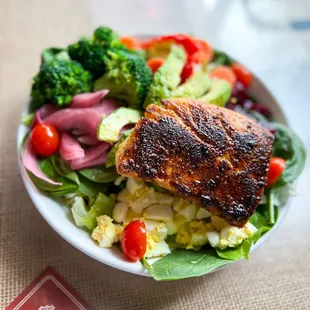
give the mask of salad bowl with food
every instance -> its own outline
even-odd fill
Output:
[[[281,109],[267,89],[249,70],[223,52],[214,49],[205,41],[182,34],[159,36],[123,37],[108,27],[98,27],[91,37],[84,38],[63,48],[46,48],[41,55],[41,67],[33,79],[30,104],[24,111],[18,133],[19,166],[27,191],[40,213],[62,237],[86,254],[108,265],[128,272],[150,276],[157,280],[172,280],[204,275],[235,261],[245,258],[274,231],[285,214],[290,196],[294,193],[293,184],[303,170],[306,156],[305,149],[299,137],[288,127]]]

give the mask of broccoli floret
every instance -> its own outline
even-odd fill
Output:
[[[86,69],[90,71],[97,77],[101,76],[105,72],[106,66],[104,58],[107,53],[107,47],[103,46],[98,42],[91,39],[82,39],[75,44],[69,45],[68,50],[70,57],[74,60],[79,62]]]
[[[52,48],[47,48],[42,51],[41,56],[41,65],[43,65],[43,63],[50,63],[55,60],[62,60],[66,61],[71,59],[70,58],[66,49],[54,47],[50,47]]]
[[[175,45],[173,45],[169,54],[165,62],[159,69],[155,74],[148,93],[143,105],[144,109],[150,104],[160,104],[161,99],[167,98],[171,97],[172,94],[179,84],[181,80],[180,75],[186,60],[186,56],[185,52],[183,48]]]
[[[92,87],[92,74],[84,69],[80,64],[74,61],[65,61],[55,60],[50,63],[43,63],[39,73],[33,78],[33,83],[31,93],[32,100],[31,105],[33,109],[37,109],[44,104],[50,102],[54,103],[59,106],[64,106],[70,103],[73,95],[84,92],[90,91]]]
[[[69,54],[72,59],[81,63],[83,67],[93,73],[97,78],[103,74],[106,70],[106,61],[108,57],[108,51],[112,50],[116,52],[120,50],[127,52],[129,51],[119,40],[119,35],[108,27],[100,27],[95,30],[92,39],[83,38],[76,43],[68,46],[68,50]]]
[[[115,98],[128,102],[129,107],[136,108],[140,108],[145,98],[152,80],[152,73],[151,71],[143,59],[136,55],[119,50],[115,51],[109,51],[106,58],[107,66],[107,72],[102,77],[95,81],[94,88],[95,91],[105,88],[109,89],[109,96]]]
[[[118,33],[107,27],[103,26],[98,28],[94,31],[93,37],[94,41],[95,41],[99,43],[103,46],[104,45],[111,45],[111,43],[116,42],[114,41],[118,42],[120,37]]]

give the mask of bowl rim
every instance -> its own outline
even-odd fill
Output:
[[[17,133],[17,149],[19,170],[26,190],[37,210],[53,230],[70,244],[85,254],[94,259],[111,267],[137,275],[151,277],[148,271],[144,268],[140,262],[134,263],[124,261],[122,264],[119,260],[104,257],[104,250],[111,251],[113,249],[103,249],[94,243],[90,246],[86,246],[80,242],[70,234],[65,233],[65,229],[58,225],[57,220],[50,216],[48,211],[43,207],[40,201],[42,195],[43,196],[55,201],[59,207],[64,208],[61,204],[46,194],[36,189],[29,177],[21,160],[20,151],[20,146],[29,128],[19,122]],[[277,115],[277,120],[285,125],[289,125],[283,109],[270,91],[253,72],[253,83],[257,91],[263,91],[265,95],[269,97],[269,101],[272,103],[271,107]],[[288,210],[292,200],[290,196],[285,205],[281,207],[278,219],[275,225],[251,247],[251,253],[261,246],[277,229],[283,220]],[[137,39],[145,40],[155,36],[156,35],[137,35]],[[27,113],[28,109],[28,104],[22,110],[21,115]],[[215,269],[213,272],[231,265],[234,261],[224,266]],[[98,249],[102,250],[102,254],[97,253]],[[90,234],[88,233],[90,241],[91,241]],[[248,89],[251,90],[252,86]],[[96,247],[97,251],[93,248]]]

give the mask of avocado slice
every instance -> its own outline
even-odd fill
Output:
[[[161,100],[162,99],[171,97],[172,92],[176,89],[179,84],[181,80],[180,75],[186,61],[186,54],[182,46],[172,45],[171,50],[165,62],[158,70],[154,75],[147,95],[145,100],[143,104],[143,108],[145,108],[150,104],[160,104]]]
[[[210,89],[211,85],[211,81],[207,73],[205,72],[198,72],[188,79],[187,78],[186,82],[181,85],[172,93],[171,97],[180,98],[187,98],[196,99],[202,96]]]
[[[126,125],[129,124],[137,123],[140,119],[142,117],[142,113],[139,111],[131,108],[121,107],[114,111],[108,116],[104,118],[98,128],[97,135],[98,140],[113,143],[117,142],[122,128]]]
[[[231,85],[226,81],[221,79],[213,79],[211,83],[211,88],[209,92],[205,95],[202,97],[198,99],[207,103],[214,104],[218,106],[224,106],[228,101],[231,95],[232,89]]]

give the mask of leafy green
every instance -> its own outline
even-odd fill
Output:
[[[21,119],[21,123],[25,125],[26,126],[31,126],[33,122],[35,115],[35,113],[30,113],[22,115]]]
[[[77,196],[73,198],[73,203],[71,209],[72,214],[75,222],[78,227],[83,227],[84,225],[84,219],[88,212],[85,202],[83,198],[79,196]]]
[[[199,276],[210,272],[221,266],[231,263],[231,260],[224,259],[217,256],[216,251],[212,249],[197,251],[191,251],[180,249],[174,249],[171,253],[155,262],[150,270],[151,275],[157,280],[174,280],[187,278]]]
[[[115,202],[112,198],[108,197],[102,193],[99,193],[94,203],[83,220],[83,224],[91,231],[96,227],[97,221],[97,217],[101,215],[105,215],[112,216],[112,212],[115,206]]]
[[[56,182],[61,182],[63,185],[54,185],[47,182],[37,177],[29,171],[28,172],[31,179],[38,189],[48,192],[52,196],[64,196],[62,195],[77,193],[79,189],[79,185],[66,178],[57,174],[49,158],[39,160],[39,165],[41,170],[51,179]]]
[[[108,154],[107,160],[106,163],[106,167],[108,168],[114,166],[115,166],[115,156],[118,149],[121,143],[131,134],[132,130],[133,129],[129,130],[128,130],[123,133],[118,142],[114,144],[112,148]]]
[[[301,140],[292,130],[285,126],[281,124],[276,123],[272,123],[277,129],[275,136],[274,144],[273,149],[273,156],[284,158],[286,161],[286,165],[284,171],[279,179],[273,187],[280,187],[287,184],[293,182],[300,175],[304,168],[306,160],[306,150]]]
[[[244,257],[248,260],[249,256],[250,250],[253,243],[255,244],[263,234],[267,232],[271,227],[268,223],[265,217],[258,212],[255,212],[250,219],[250,221],[257,229],[257,230],[252,236],[245,240],[238,246],[234,248],[228,248],[224,250],[219,250],[221,249],[216,248],[216,251],[219,257],[226,259],[234,260],[238,260]]]
[[[80,174],[79,173],[79,178],[80,182],[79,189],[80,193],[88,197],[95,197],[99,192],[106,193],[107,193],[108,189],[107,185],[105,184],[100,183],[96,183],[92,181]]]
[[[49,158],[49,159],[56,173],[74,182],[79,185],[81,185],[80,184],[79,178],[76,172],[71,170],[71,169],[67,164],[60,156],[54,155]]]
[[[233,61],[233,59],[225,53],[221,51],[214,49],[213,50],[213,56],[212,63],[216,65],[228,65],[228,66],[232,65]]]
[[[94,182],[99,183],[106,183],[114,181],[118,176],[117,171],[116,173],[115,167],[109,168],[104,167],[106,166],[100,166],[96,167],[79,170],[79,173],[85,177],[86,178]]]

